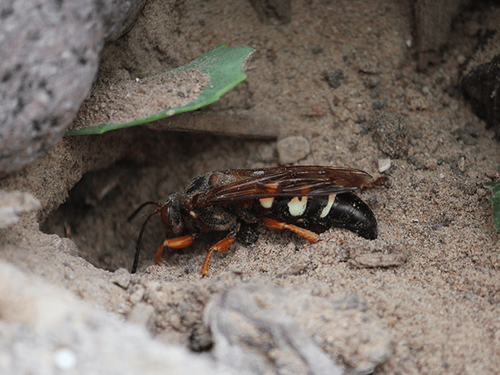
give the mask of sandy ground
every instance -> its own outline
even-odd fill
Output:
[[[500,153],[492,132],[472,112],[457,88],[464,59],[473,53],[477,41],[467,34],[467,22],[478,15],[465,14],[452,30],[452,38],[440,64],[417,73],[412,37],[411,1],[296,1],[291,24],[283,25],[273,21],[262,24],[247,0],[235,2],[148,2],[133,31],[104,51],[101,74],[112,69],[126,69],[131,77],[146,77],[182,65],[222,43],[232,46],[247,45],[257,49],[248,70],[248,79],[210,110],[251,109],[280,118],[280,137],[301,135],[309,141],[311,152],[295,164],[345,166],[362,169],[377,176],[379,159],[392,159],[385,186],[362,191],[359,196],[371,206],[379,222],[379,238],[369,250],[366,241],[347,231],[334,229],[323,234],[320,242],[312,245],[292,234],[261,228],[259,241],[251,247],[236,243],[229,252],[212,256],[209,278],[201,279],[200,270],[208,248],[222,235],[209,235],[171,257],[167,266],[154,266],[153,255],[164,237],[160,220],[152,220],[145,234],[139,270],[125,289],[110,283],[115,270],[132,266],[135,243],[144,216],[127,223],[126,218],[142,201],[163,200],[166,194],[181,188],[194,177],[210,170],[275,166],[280,162],[276,142],[210,135],[133,130],[135,140],[126,147],[126,157],[105,170],[88,173],[72,191],[65,204],[42,221],[41,229],[50,236],[39,233],[33,217],[24,218],[24,224],[7,233],[0,249],[0,258],[66,289],[117,316],[146,325],[160,341],[192,345],[193,332],[204,331],[200,316],[210,297],[228,287],[252,281],[311,290],[320,295],[359,295],[392,337],[391,354],[376,370],[377,374],[458,373],[497,374],[500,367],[500,249],[484,182],[495,180]],[[45,183],[24,188],[56,206],[65,193],[49,193],[57,184]],[[75,151],[84,140],[64,139],[59,148]],[[396,266],[382,268],[391,252],[396,253]],[[169,298],[155,297],[151,290],[162,290]],[[376,268],[359,267],[368,262]]]

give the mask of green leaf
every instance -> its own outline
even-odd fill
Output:
[[[496,230],[499,231],[500,229],[500,180],[499,180],[489,183],[484,183],[483,185],[493,191],[493,196],[488,199],[492,202],[493,211],[493,222],[494,220]],[[498,169],[500,172],[500,167],[499,165]]]
[[[197,58],[188,64],[166,73],[161,74],[141,80],[146,82],[158,81],[162,83],[169,80],[167,74],[171,76],[183,75],[181,74],[195,70],[209,76],[209,82],[200,92],[197,98],[193,101],[185,105],[174,108],[167,108],[163,109],[159,112],[147,114],[139,118],[123,123],[102,123],[95,126],[81,128],[68,131],[65,136],[76,135],[80,135],[101,134],[108,131],[142,124],[181,113],[195,110],[199,108],[210,104],[216,101],[224,94],[246,79],[245,66],[253,51],[251,47],[240,47],[226,48],[224,44]],[[98,100],[96,104],[85,108],[84,119],[80,120],[80,124],[87,124],[93,122],[86,119],[93,116],[92,111],[97,107],[96,112],[100,109],[100,103]],[[125,98],[130,95],[126,94],[121,96]],[[78,118],[82,109],[77,115]]]

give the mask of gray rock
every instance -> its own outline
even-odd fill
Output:
[[[148,332],[137,324],[123,323],[118,319],[77,300],[67,292],[41,282],[23,274],[12,266],[0,261],[0,350],[2,357],[0,364],[0,373],[14,375],[31,374],[35,375],[53,373],[92,374],[162,374],[187,375],[191,374],[228,375],[236,373],[218,366],[212,360],[193,355],[183,347],[162,344],[151,338]]]
[[[344,374],[346,369],[351,374],[367,374],[372,372],[376,366],[386,360],[389,354],[390,335],[374,315],[368,313],[364,302],[356,296],[325,297],[313,296],[311,292],[303,289],[283,288],[271,285],[250,284],[231,288],[214,297],[205,309],[204,321],[210,328],[214,338],[214,348],[216,359],[239,373],[252,374]],[[334,363],[333,358],[341,358],[347,369]]]
[[[99,53],[103,45],[103,27],[92,0],[69,0],[64,2],[19,0],[11,3],[2,3],[0,10],[0,34],[2,38],[0,44],[0,116],[0,171],[9,172],[16,170],[42,156],[60,139],[89,90],[98,66]]]
[[[106,36],[111,40],[121,34],[127,26],[127,18],[136,14],[142,5],[144,0],[122,2],[111,0],[103,3],[90,0],[74,0],[60,1],[40,0],[36,1],[24,0],[0,2],[0,97],[0,175],[15,171],[32,162],[47,152],[63,135],[89,91],[98,67],[100,53]]]

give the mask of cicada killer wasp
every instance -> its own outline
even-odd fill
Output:
[[[158,206],[147,218],[144,222],[138,238],[132,272],[136,272],[138,263],[144,229],[152,216],[159,214],[166,230],[166,238],[156,254],[155,261],[160,265],[164,248],[179,249],[188,246],[203,232],[228,231],[227,236],[210,248],[203,265],[201,273],[203,277],[208,275],[210,256],[215,252],[224,252],[237,240],[248,243],[256,242],[258,236],[254,229],[259,224],[272,228],[290,230],[313,243],[318,241],[320,233],[332,227],[348,229],[367,239],[377,239],[377,222],[371,208],[352,192],[360,188],[376,186],[386,178],[382,176],[375,180],[367,173],[358,169],[317,166],[291,166],[260,169],[245,169],[210,172],[193,179],[184,190],[171,194],[164,203],[158,202],[145,202],[129,217],[130,221],[145,205],[154,205]],[[171,233],[174,237],[168,238]]]

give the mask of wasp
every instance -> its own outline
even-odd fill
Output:
[[[133,266],[131,272],[135,274],[138,264],[142,239],[146,226],[152,216],[159,214],[166,230],[166,238],[157,252],[155,258],[156,264],[161,264],[164,249],[179,249],[189,246],[202,232],[227,231],[228,235],[210,248],[203,264],[201,273],[203,277],[207,277],[211,255],[215,252],[221,253],[229,249],[236,239],[247,244],[256,242],[258,235],[255,229],[258,224],[272,228],[289,230],[313,243],[319,240],[319,233],[333,227],[347,229],[367,239],[377,239],[377,221],[369,206],[353,193],[356,189],[376,186],[386,179],[383,175],[374,181],[368,173],[358,169],[317,166],[289,166],[260,169],[239,169],[205,173],[195,178],[181,191],[169,195],[165,202],[145,202],[128,218],[129,222],[144,206],[153,205],[158,206],[144,221],[137,242]]]

